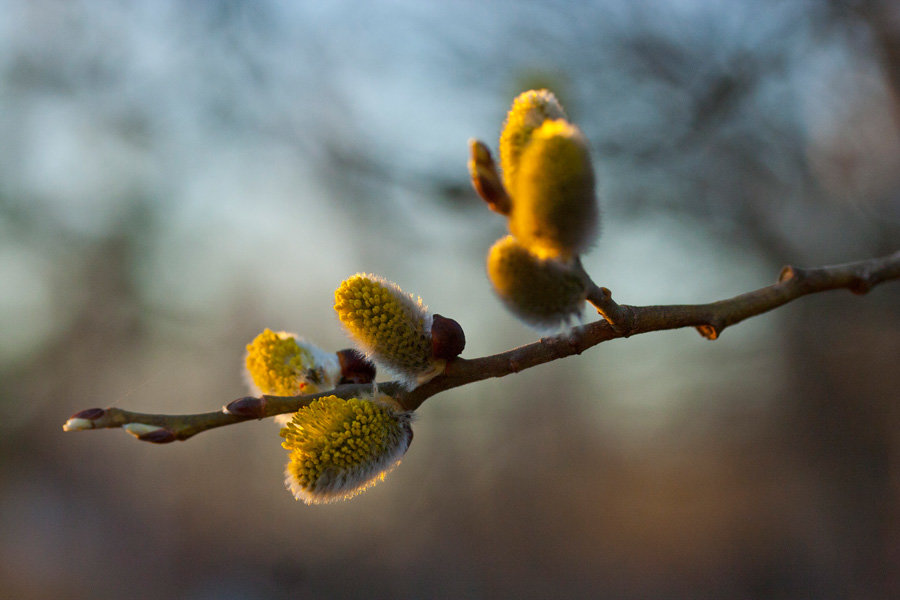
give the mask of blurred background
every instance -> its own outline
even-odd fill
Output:
[[[612,341],[577,357],[437,395],[419,410],[414,445],[385,482],[350,502],[315,508],[296,502],[282,485],[285,455],[273,422],[250,422],[163,447],[140,443],[118,430],[63,435],[62,422],[78,409],[111,405],[144,412],[205,412],[245,394],[241,373],[244,346],[264,327],[298,332],[330,350],[349,346],[331,310],[334,287],[352,273],[375,271],[465,326],[468,358],[499,352],[538,338],[501,309],[484,274],[484,256],[506,227],[471,191],[466,168],[468,137],[495,144],[507,108],[516,93],[538,85],[552,88],[591,141],[600,187],[604,233],[585,266],[621,303],[642,304],[707,302],[771,284],[783,265],[816,266],[868,258],[900,250],[900,6],[891,0],[428,2],[0,0],[0,585],[6,598],[322,598],[893,598],[900,593],[900,284],[888,282],[860,298],[842,290],[809,297],[729,329],[714,343],[687,329]]]

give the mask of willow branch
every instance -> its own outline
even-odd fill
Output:
[[[546,338],[499,354],[472,359],[458,358],[448,363],[444,372],[430,381],[412,390],[406,390],[397,382],[343,385],[327,392],[293,397],[267,396],[241,398],[230,403],[221,411],[197,414],[167,415],[138,413],[116,408],[90,409],[76,413],[63,428],[67,430],[122,428],[144,441],[162,443],[187,439],[201,432],[227,425],[294,412],[318,398],[331,395],[348,398],[377,390],[393,397],[407,410],[416,410],[424,401],[440,392],[486,379],[506,376],[535,366],[580,353],[605,341],[655,331],[695,327],[704,338],[716,340],[725,328],[757,315],[770,311],[805,295],[837,289],[847,289],[856,294],[864,294],[883,281],[900,279],[900,251],[888,256],[857,262],[811,269],[802,269],[789,266],[782,269],[777,283],[721,301],[692,305],[634,306],[617,304],[608,289],[589,283],[588,300],[604,319],[575,328],[563,336]]]

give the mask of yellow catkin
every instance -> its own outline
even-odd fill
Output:
[[[395,284],[373,275],[357,274],[343,281],[335,293],[335,310],[343,326],[365,352],[377,362],[382,364],[411,386],[434,376],[443,364],[432,357],[432,345],[430,331],[432,317],[420,299],[404,292]]]
[[[308,370],[314,367],[314,359],[312,353],[306,348],[301,347],[293,334],[265,329],[246,348],[245,367],[250,378],[263,394],[290,396],[300,394],[306,386]]]
[[[553,259],[548,259],[537,257],[510,235],[496,242],[489,252],[487,263],[488,276],[496,293],[510,311],[526,323],[541,330],[547,330],[567,325],[574,318],[579,316],[586,300],[586,285],[584,279],[566,263]]]
[[[594,243],[598,231],[599,211],[596,198],[594,175],[587,143],[580,131],[564,120],[547,120],[533,132],[521,158],[509,224],[510,232],[526,247],[538,256],[570,258],[585,251]]]
[[[548,119],[566,119],[566,114],[553,93],[545,89],[525,91],[515,98],[509,111],[500,136],[500,160],[503,179],[506,189],[514,199],[516,195],[516,180],[520,157],[529,141],[533,131]]]
[[[282,430],[283,445],[290,453],[285,473],[287,485],[296,498],[309,504],[326,503],[351,497],[382,480],[387,472],[398,463],[408,448],[412,438],[409,413],[400,411],[390,397],[341,399],[335,395],[316,400],[300,409]]]

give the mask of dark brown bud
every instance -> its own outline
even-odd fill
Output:
[[[458,322],[453,319],[444,317],[436,313],[433,317],[433,321],[431,329],[432,343],[432,353],[434,357],[439,359],[450,360],[458,356],[463,350],[465,346],[465,334]]]
[[[105,415],[106,412],[105,409],[99,408],[89,408],[81,411],[71,416],[70,419],[83,419],[92,421],[100,418]]]
[[[376,374],[376,366],[370,361],[360,352],[354,349],[345,349],[336,353],[338,358],[341,369],[341,375],[340,384],[365,384],[374,381]]]
[[[138,440],[160,444],[174,442],[177,438],[173,432],[163,428],[161,428],[138,436]]]
[[[224,412],[231,414],[240,418],[251,419],[251,418],[260,419],[266,417],[266,401],[264,397],[259,397],[247,396],[233,401],[224,407]]]
[[[408,434],[407,451],[410,446],[414,437],[413,432],[411,425],[408,422],[403,425],[405,432]]]

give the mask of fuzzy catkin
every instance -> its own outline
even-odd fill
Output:
[[[431,327],[433,318],[420,299],[404,292],[396,284],[370,274],[357,274],[342,282],[336,291],[334,308],[342,324],[358,345],[367,355],[393,372],[410,388],[429,379],[441,371],[445,362],[434,359],[432,352]]]
[[[502,176],[507,191],[514,197],[516,193],[516,181],[520,157],[530,140],[532,133],[548,119],[566,119],[565,112],[553,93],[545,89],[524,91],[515,98],[508,113],[501,133],[499,145]]]
[[[409,447],[412,437],[409,413],[400,410],[389,397],[343,399],[332,395],[315,401],[297,411],[290,422],[282,429],[283,447],[289,451],[289,461],[285,469],[286,485],[296,498],[310,504],[327,503],[352,497],[385,478],[386,473],[396,466]]]
[[[548,120],[534,131],[521,157],[509,223],[510,232],[525,246],[538,256],[571,258],[587,250],[595,241],[599,226],[599,211],[596,198],[594,173],[586,140],[576,127],[563,120]]]
[[[274,332],[270,329],[266,329],[246,346],[245,369],[248,381],[255,392],[283,396],[290,396],[307,393],[312,393],[335,387],[340,376],[340,366],[335,354],[326,353],[297,335],[286,332]]]
[[[568,264],[552,258],[541,258],[532,253],[512,236],[507,236],[493,245],[488,254],[487,272],[495,292],[509,310],[527,324],[540,330],[549,330],[564,326],[581,314],[587,294],[587,287],[583,277]]]

